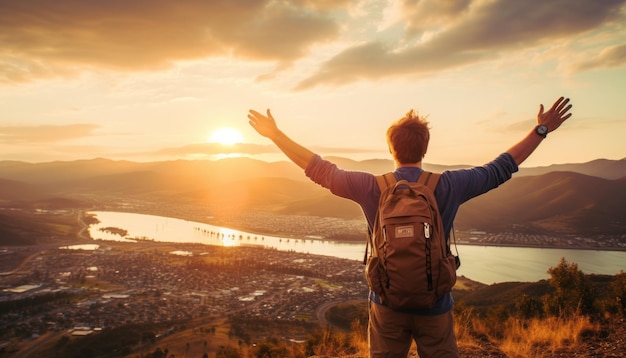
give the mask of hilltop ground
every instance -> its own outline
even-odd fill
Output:
[[[80,272],[85,265],[99,267],[97,277],[75,277],[62,285],[82,290],[74,299],[48,302],[45,316],[32,309],[21,313],[22,321],[16,321],[15,308],[4,306],[12,320],[2,322],[3,339],[12,342],[11,354],[0,352],[0,357],[51,357],[62,349],[77,352],[101,349],[110,353],[112,349],[128,352],[128,358],[167,349],[170,355],[219,357],[219,352],[255,353],[256,343],[269,339],[277,344],[301,345],[312,336],[320,335],[328,329],[319,317],[339,327],[348,323],[359,312],[348,314],[346,310],[331,315],[332,309],[343,302],[354,302],[366,316],[362,283],[354,283],[362,274],[361,264],[327,257],[321,260],[310,255],[245,248],[211,248],[201,245],[142,242],[137,244],[105,243],[106,249],[96,252],[64,250],[53,250],[48,247],[29,247],[23,252],[15,248],[3,254],[3,263],[12,263],[17,270],[5,270],[3,288],[13,282],[28,283],[45,272],[51,281],[41,288],[52,289],[63,272]],[[582,332],[577,342],[567,342],[555,350],[546,345],[544,357],[624,357],[626,350],[626,329],[622,317],[593,322],[592,328]],[[461,277],[455,289],[458,306],[496,307],[513,292],[545,290],[546,283],[509,283],[505,285],[485,285]],[[500,340],[474,328],[472,332],[459,334],[459,345],[463,357],[517,357],[503,352]],[[249,302],[217,297],[208,305],[197,299],[202,290],[220,286],[219,282],[238,286],[241,295],[272,286],[278,295],[267,294]],[[80,324],[93,325],[99,322],[110,328],[87,337],[70,336],[67,329]],[[225,259],[219,266],[200,266],[215,253]],[[10,331],[32,337],[36,333],[39,338],[22,340],[18,343],[10,337]],[[184,257],[168,254],[175,250],[194,252],[194,257]],[[457,328],[461,329],[470,324],[457,314]],[[117,293],[123,296],[114,300],[102,298]],[[36,322],[47,321],[48,331]],[[272,260],[272,265],[258,265],[267,260]],[[63,318],[59,319],[53,312],[63,312]],[[332,331],[341,336],[341,328]],[[257,283],[248,287],[244,282]]]

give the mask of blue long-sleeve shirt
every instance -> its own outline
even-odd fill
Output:
[[[513,173],[518,172],[518,167],[511,155],[507,153],[503,153],[491,162],[482,166],[466,169],[443,171],[435,191],[435,195],[442,219],[444,232],[448,241],[454,219],[461,204],[496,187],[510,179]],[[305,173],[311,180],[325,188],[329,189],[335,195],[354,201],[360,205],[371,231],[373,227],[380,195],[374,174],[365,172],[344,170],[339,168],[333,163],[316,155],[305,169]],[[452,294],[448,293],[442,297],[432,309],[416,311],[413,313],[429,315],[444,313],[452,309],[453,303]],[[417,167],[399,167],[394,172],[395,177],[400,180],[416,181],[423,170]],[[371,292],[370,297],[373,302],[380,303],[379,297]]]

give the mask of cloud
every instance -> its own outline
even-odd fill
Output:
[[[0,143],[6,144],[27,143],[37,144],[38,143],[47,143],[60,142],[93,135],[93,131],[100,126],[91,124],[70,124],[68,125],[50,125],[28,126],[0,126]]]
[[[572,66],[572,69],[576,72],[597,69],[618,67],[626,65],[626,44],[622,44],[620,45],[610,46],[601,51],[597,57],[587,61],[583,61]]]
[[[106,68],[125,71],[159,69],[169,66],[176,61],[230,55],[257,60],[290,62],[304,55],[313,44],[338,36],[339,26],[331,16],[332,10],[345,5],[350,1],[300,1],[286,2],[266,0],[233,0],[211,1],[183,0],[119,0],[97,1],[71,0],[36,0],[22,1],[0,0],[0,82],[17,82],[69,74],[88,68]]]
[[[133,0],[86,1],[82,0],[36,0],[22,1],[0,0],[0,83],[18,83],[45,78],[74,76],[85,71],[104,70],[123,71],[148,71],[168,68],[177,62],[215,57],[230,57],[251,61],[268,62],[275,65],[273,72],[258,75],[257,80],[271,79],[289,70],[301,71],[295,64],[311,55],[307,63],[314,63],[312,72],[300,72],[304,77],[296,89],[305,89],[323,84],[340,85],[361,80],[430,74],[495,59],[516,51],[563,43],[580,34],[600,29],[606,24],[623,22],[626,11],[622,8],[626,0],[523,0],[463,0],[455,1],[419,0],[360,2],[349,0],[299,0],[287,1],[265,0]],[[382,16],[382,10],[394,9],[393,16]],[[376,31],[372,21],[384,26]],[[330,60],[326,51],[335,51]],[[598,65],[590,62],[585,68]]]
[[[405,29],[405,38],[400,41],[384,43],[376,40],[346,49],[321,65],[317,72],[300,82],[296,88],[300,90],[323,84],[340,85],[358,80],[424,74],[445,70],[495,58],[520,49],[548,46],[573,36],[597,29],[608,23],[623,21],[624,13],[621,9],[626,0],[609,0],[605,1],[587,0],[560,0],[546,1],[542,0],[508,1],[504,0],[461,2],[455,7],[436,6],[432,0],[418,3],[415,7],[405,6],[408,25]],[[429,29],[424,26],[431,26],[432,36],[425,36]],[[407,46],[412,40],[415,44]],[[423,23],[419,23],[420,18],[424,19]]]
[[[469,10],[472,0],[444,1],[429,0],[416,2],[404,0],[402,6],[403,20],[406,24],[407,37],[420,36],[432,29],[449,26],[464,15]]]

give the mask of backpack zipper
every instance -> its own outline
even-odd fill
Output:
[[[433,289],[432,265],[431,252],[430,224],[424,221],[424,235],[426,240],[425,244],[426,254],[426,264],[427,286],[429,291]]]

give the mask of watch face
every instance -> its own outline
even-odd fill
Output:
[[[543,136],[545,136],[547,134],[548,130],[547,126],[543,125],[539,125],[536,129],[537,133]]]

